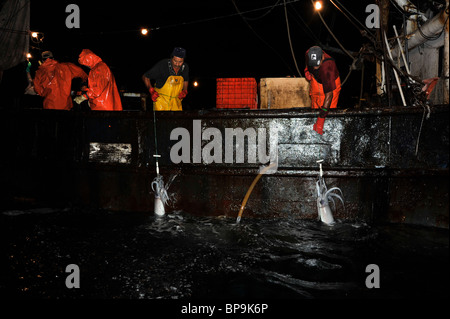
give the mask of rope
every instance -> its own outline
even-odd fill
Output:
[[[336,37],[323,18],[320,12],[317,12],[322,22],[325,26],[326,28],[333,38],[345,53],[354,61],[355,59],[344,47],[341,43]],[[313,3],[314,3],[313,0],[310,1]]]
[[[293,58],[296,69],[300,77],[302,77],[302,74],[299,69],[297,63],[293,49],[290,33],[289,23],[288,18],[286,5],[286,1],[285,0],[283,1],[284,3],[285,19],[286,21],[287,31],[290,48],[291,53]]]
[[[235,9],[249,28],[261,42],[262,42],[275,53],[289,70],[289,71],[293,72],[290,66],[286,60],[282,57],[278,51],[260,36],[249,23],[247,18],[242,14],[246,13],[251,11],[241,12],[239,9],[236,4],[234,0],[231,0],[232,3],[235,8]],[[279,3],[278,5],[279,0],[272,8],[279,5]],[[295,2],[297,1],[292,1],[288,3]]]
[[[421,105],[424,110],[418,135],[416,144],[415,155],[417,156],[418,153],[419,143],[420,138],[425,116],[428,120],[430,116],[430,109],[428,105],[426,105],[426,108],[422,103]]]
[[[356,17],[337,0],[334,0],[337,3],[363,28],[371,41],[375,43],[374,36],[370,30],[359,21]],[[361,32],[361,31],[357,25],[353,22],[341,8],[333,2],[333,0],[330,0],[330,1],[355,27]]]

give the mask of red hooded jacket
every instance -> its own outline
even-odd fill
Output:
[[[71,95],[71,87],[72,79],[77,78],[82,78],[85,82],[89,76],[79,67],[72,63],[61,63],[52,59],[48,59],[38,68],[33,82],[36,93],[44,98],[43,105],[43,109],[51,109],[70,110],[73,106]]]
[[[113,74],[107,65],[103,62],[101,58],[88,49],[84,49],[79,56],[79,63],[88,67],[91,69],[89,73],[88,82],[89,87],[87,93],[91,110],[118,111],[122,110],[122,106],[120,97]]]

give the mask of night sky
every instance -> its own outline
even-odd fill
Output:
[[[215,79],[223,77],[252,77],[258,79],[268,77],[298,76],[289,44],[283,0],[233,0],[243,15],[238,14],[232,0],[148,1],[129,1],[120,2],[102,1],[60,1],[46,5],[39,1],[31,1],[31,30],[45,33],[40,50],[51,50],[57,60],[76,62],[79,54],[83,48],[89,48],[103,59],[112,69],[120,89],[130,92],[145,92],[140,76],[160,59],[167,58],[175,46],[184,47],[187,51],[186,63],[190,66],[191,85],[195,79],[200,83],[198,88],[191,87],[188,101],[192,108],[207,108],[215,106]],[[302,74],[305,67],[304,54],[308,47],[322,43],[338,49],[338,46],[317,16],[309,0],[296,1],[286,0],[291,39],[298,67]],[[361,34],[336,7],[327,1],[322,13],[324,18],[347,50],[357,52],[367,40]],[[351,107],[358,101],[361,72],[356,71],[351,74],[348,86],[342,90],[340,107]],[[374,1],[358,1],[340,0],[341,4],[364,23],[366,5]],[[71,3],[78,4],[80,11],[80,29],[67,29],[65,22],[70,13],[66,13],[66,6]],[[346,76],[351,62],[350,58],[343,54],[329,52],[337,61],[342,80]],[[138,32],[142,27],[150,28],[150,33],[145,37]],[[368,65],[369,78],[374,65]]]

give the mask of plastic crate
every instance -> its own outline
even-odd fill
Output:
[[[216,108],[228,109],[229,108],[234,108],[257,109],[257,81],[253,78],[217,78],[216,81],[217,85],[216,100]]]

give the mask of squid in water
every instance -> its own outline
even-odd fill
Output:
[[[331,209],[329,203],[332,202],[334,209],[336,206],[334,201],[334,197],[339,199],[344,206],[343,194],[339,187],[334,187],[328,190],[324,179],[323,178],[322,163],[323,159],[319,161],[316,161],[319,163],[320,167],[319,179],[316,183],[317,196],[318,218],[320,220],[324,223],[328,225],[332,225],[335,223]],[[339,191],[343,197],[334,192]]]
[[[171,184],[177,175],[172,176],[167,184],[164,183],[163,176],[158,174],[151,183],[151,187],[155,195],[154,210],[155,214],[159,216],[165,215],[165,205],[167,205],[169,201],[169,196],[167,192]]]

